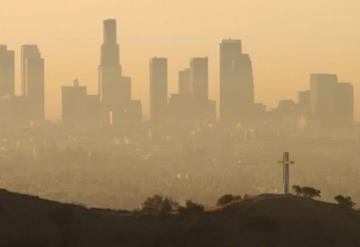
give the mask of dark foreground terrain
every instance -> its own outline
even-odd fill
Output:
[[[327,247],[336,246],[343,247],[360,246],[360,212],[341,208],[337,205],[294,196],[268,195],[263,195],[235,203],[226,207],[189,215],[163,215],[153,216],[137,214],[128,212],[93,209],[89,209],[79,206],[62,204],[29,196],[12,193],[0,190],[0,246],[27,247],[57,246],[61,247],[74,246],[125,247],[129,246],[140,247],[144,246],[167,247],[215,246],[224,247],[240,246],[253,247],[271,247],[322,246]]]

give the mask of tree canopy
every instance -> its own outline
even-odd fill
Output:
[[[338,196],[334,197],[335,200],[341,207],[346,208],[352,208],[356,205],[355,204],[352,200],[353,199],[349,196],[337,195]]]

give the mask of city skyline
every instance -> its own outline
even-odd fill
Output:
[[[264,103],[255,101],[254,76],[252,61],[250,55],[243,52],[243,45],[241,39],[223,39],[219,45],[220,54],[219,65],[220,72],[218,109],[215,101],[209,99],[209,57],[191,57],[189,67],[178,72],[178,93],[168,93],[168,59],[164,57],[154,57],[150,59],[149,68],[149,120],[144,115],[142,101],[132,99],[132,77],[124,76],[120,58],[120,47],[118,41],[117,19],[104,19],[103,24],[103,40],[100,51],[100,63],[98,69],[98,89],[96,94],[87,94],[87,86],[80,86],[79,80],[75,79],[72,86],[62,86],[61,94],[62,99],[61,118],[62,122],[69,125],[87,125],[100,126],[105,124],[118,125],[127,128],[136,126],[145,119],[150,121],[154,131],[165,126],[181,123],[183,127],[192,128],[205,123],[212,123],[218,118],[221,123],[231,126],[241,125],[249,127],[275,120],[279,126],[285,122],[296,128],[302,128],[306,126],[312,128],[350,126],[354,120],[354,90],[351,82],[340,83],[336,74],[320,73],[310,75],[310,89],[305,91],[299,91],[297,101],[287,98],[279,100],[277,108],[269,109]],[[20,123],[40,124],[45,119],[45,62],[37,45],[33,44],[27,44],[21,46],[21,94],[15,94],[15,52],[7,49],[7,45],[1,45],[0,61],[2,66],[1,81],[2,108],[5,113],[3,123],[16,121]],[[301,125],[302,117],[306,121]]]
[[[178,71],[178,93],[172,93],[168,98],[168,58],[154,57],[150,59],[149,68],[150,128],[155,135],[166,133],[166,128],[190,131],[217,123],[217,115],[221,125],[228,128],[261,129],[272,128],[290,133],[296,130],[346,129],[354,127],[354,89],[351,82],[340,82],[336,74],[323,73],[311,74],[309,91],[298,91],[298,100],[280,99],[277,108],[269,110],[263,103],[255,101],[254,76],[251,56],[243,51],[242,41],[237,39],[223,39],[219,45],[220,53],[220,91],[219,110],[217,114],[216,102],[209,99],[209,64],[208,57],[192,57],[188,68]],[[103,24],[103,41],[101,48],[97,94],[89,95],[86,86],[81,86],[77,78],[72,87],[62,86],[62,123],[68,126],[96,127],[113,125],[125,130],[135,129],[141,126],[144,119],[142,102],[132,98],[132,78],[124,76],[120,60],[120,51],[117,36],[117,19],[104,19]],[[23,88],[22,96],[16,96],[12,89],[14,85],[14,53],[7,50],[6,46],[2,46],[1,60],[6,73],[0,74],[3,87],[2,108],[5,114],[2,123],[6,125],[14,125],[42,124],[44,117],[44,60],[36,45],[22,45],[21,71]]]
[[[61,4],[53,3],[57,7],[44,11],[48,3],[38,0],[30,4],[17,1],[7,2],[1,17],[6,24],[0,32],[2,38],[0,43],[8,44],[9,49],[16,50],[17,68],[19,64],[19,48],[22,43],[38,43],[47,62],[47,114],[51,119],[60,117],[60,86],[71,84],[74,78],[78,78],[89,88],[89,92],[94,93],[97,88],[98,47],[101,43],[101,20],[110,17],[117,18],[119,25],[119,36],[121,41],[122,61],[126,74],[132,77],[134,86],[134,98],[141,99],[144,103],[144,112],[148,113],[147,81],[148,77],[148,58],[155,56],[163,56],[169,58],[169,92],[177,91],[177,71],[187,65],[189,56],[209,56],[209,98],[218,100],[218,43],[224,38],[241,38],[245,43],[244,49],[252,56],[256,84],[257,100],[274,107],[281,98],[295,98],[298,90],[305,90],[308,86],[309,74],[319,72],[337,73],[345,81],[353,81],[355,89],[359,87],[360,77],[355,67],[359,62],[359,50],[357,46],[360,41],[359,33],[349,26],[359,20],[355,11],[360,4],[352,0],[345,5],[323,1],[299,3],[295,5],[281,1],[275,1],[270,4],[257,1],[244,1],[240,3],[233,1],[226,1],[224,6],[212,2],[209,12],[198,11],[197,15],[174,10],[192,7],[195,11],[200,9],[203,2],[191,3],[185,1],[181,6],[159,1],[133,3],[106,1],[101,5],[92,0],[88,3],[90,7],[96,5],[96,11],[84,14],[81,8],[83,1]],[[176,30],[165,32],[167,27],[185,18],[191,20],[192,26],[186,21]],[[217,16],[211,23],[201,23],[196,17],[208,19],[216,14],[225,12],[229,14]],[[32,19],[20,7],[31,11]],[[26,21],[28,25],[25,30],[21,24]],[[356,97],[356,106],[359,105],[359,97]],[[186,41],[185,37],[190,38],[192,42]],[[142,15],[134,15],[141,10]],[[359,106],[356,111],[358,116]]]
[[[0,247],[47,246],[142,246],[205,247],[220,246],[360,246],[360,176],[358,151],[360,144],[360,35],[356,24],[360,22],[360,1],[302,0],[225,0],[219,1],[197,0],[30,0],[8,0],[2,2],[0,10],[0,215]]]
[[[64,124],[85,126],[118,125],[127,128],[141,123],[144,119],[150,121],[154,131],[165,126],[181,123],[184,128],[200,126],[204,123],[212,123],[218,118],[221,123],[231,126],[239,124],[249,127],[279,118],[281,125],[285,118],[293,118],[295,122],[286,120],[289,125],[298,128],[302,128],[306,126],[312,128],[349,126],[354,120],[354,89],[351,82],[340,83],[336,74],[320,73],[310,75],[310,89],[305,91],[298,91],[297,100],[287,99],[280,99],[277,108],[271,109],[261,102],[255,102],[254,77],[251,56],[243,51],[242,41],[237,39],[223,39],[219,45],[220,54],[219,107],[216,107],[216,101],[209,99],[209,57],[191,57],[188,67],[178,72],[178,92],[174,93],[168,91],[168,59],[164,57],[154,57],[150,59],[149,68],[149,119],[144,116],[142,100],[134,100],[132,96],[132,81],[131,77],[124,76],[122,66],[120,62],[120,50],[117,38],[117,19],[104,19],[103,24],[103,42],[101,46],[100,63],[98,69],[98,92],[90,95],[86,86],[80,84],[79,80],[75,79],[72,86],[62,86],[61,93],[61,120]],[[44,86],[45,62],[37,45],[31,44],[21,46],[21,94],[15,94],[15,52],[7,49],[7,45],[1,45],[0,59],[2,70],[0,78],[1,82],[2,108],[5,113],[5,119],[3,123],[16,121],[20,123],[40,124],[45,118],[45,95]],[[302,117],[306,121],[300,125]]]

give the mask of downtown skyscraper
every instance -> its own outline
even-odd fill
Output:
[[[39,48],[35,45],[23,45],[21,49],[21,63],[22,85],[22,93],[27,104],[26,106],[27,110],[26,117],[30,122],[40,122],[45,120],[45,75],[44,60],[41,55]]]
[[[167,58],[154,57],[150,61],[150,86],[149,90],[150,94],[150,120],[153,124],[157,124],[165,119],[167,113],[168,101],[168,83]]]
[[[190,84],[192,89],[192,93],[194,105],[195,115],[195,120],[199,123],[206,123],[210,122],[215,121],[216,117],[216,106],[214,101],[209,100],[209,76],[208,61],[208,57],[195,57],[190,60]]]
[[[13,96],[15,93],[15,58],[14,51],[7,50],[7,46],[1,44],[0,49],[0,97],[8,96],[9,97]]]
[[[190,76],[191,76],[189,67],[186,69],[179,71],[178,75],[178,79],[179,95],[192,95],[193,90]]]
[[[99,68],[99,95],[105,115],[111,124],[123,124],[127,125],[135,121],[139,122],[142,118],[141,101],[133,101],[131,98],[131,78],[122,76],[122,66],[120,65],[119,46],[117,42],[117,29],[116,20],[112,19],[108,19],[103,22],[103,43],[101,47],[101,62]]]
[[[101,62],[99,68],[99,90],[100,98],[102,102],[104,107],[109,111],[113,111],[120,104],[119,100],[119,92],[117,92],[113,89],[120,89],[122,93],[122,100],[130,100],[130,78],[122,78],[122,70],[119,59],[119,46],[117,43],[117,39],[116,20],[111,19],[109,20],[105,20],[103,24],[103,43],[101,47]]]
[[[348,127],[353,124],[354,116],[354,92],[352,84],[350,83],[339,82],[336,74],[312,74],[310,77],[310,96],[309,100],[310,112],[309,124],[314,125],[318,128]]]
[[[208,99],[208,82],[209,78],[208,63],[208,58],[206,57],[199,57],[195,58],[192,58],[190,62],[190,80],[192,85],[193,93],[194,97],[196,101],[201,102],[207,103]]]
[[[220,121],[231,124],[248,122],[251,118],[251,114],[254,109],[254,87],[252,65],[249,55],[242,53],[242,44],[240,40],[235,40],[230,39],[226,40],[223,40],[220,45]]]
[[[195,57],[190,59],[190,63],[189,68],[179,71],[179,92],[176,94],[172,94],[169,103],[169,114],[173,125],[177,127],[181,125],[187,129],[197,128],[197,126],[208,125],[208,124],[216,121],[216,106],[215,101],[209,100],[208,93],[209,95],[209,82],[208,57]]]

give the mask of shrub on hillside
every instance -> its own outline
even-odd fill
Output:
[[[321,197],[321,191],[312,187],[307,187],[309,186],[302,187],[297,185],[293,185],[292,187],[294,191],[297,196],[303,196],[309,198]]]
[[[297,196],[301,196],[303,192],[302,189],[302,187],[298,185],[293,185],[292,188]]]
[[[223,206],[227,205],[236,201],[238,201],[242,199],[240,195],[224,194],[226,195],[221,196],[217,201],[216,205],[219,206]]]
[[[196,203],[190,200],[187,200],[185,206],[180,206],[178,209],[179,214],[195,214],[204,212],[204,206],[198,203]]]
[[[310,198],[321,197],[321,191],[312,187],[302,187],[303,196],[306,197]]]
[[[348,208],[350,209],[354,207],[355,205],[355,204],[352,200],[352,198],[348,196],[339,195],[334,198],[337,202],[339,205],[340,206],[344,208]]]
[[[159,215],[164,214],[168,214],[178,209],[178,203],[172,199],[168,197],[164,197],[160,195],[155,195],[146,199],[143,203],[140,211],[141,213],[150,214],[154,214]]]

